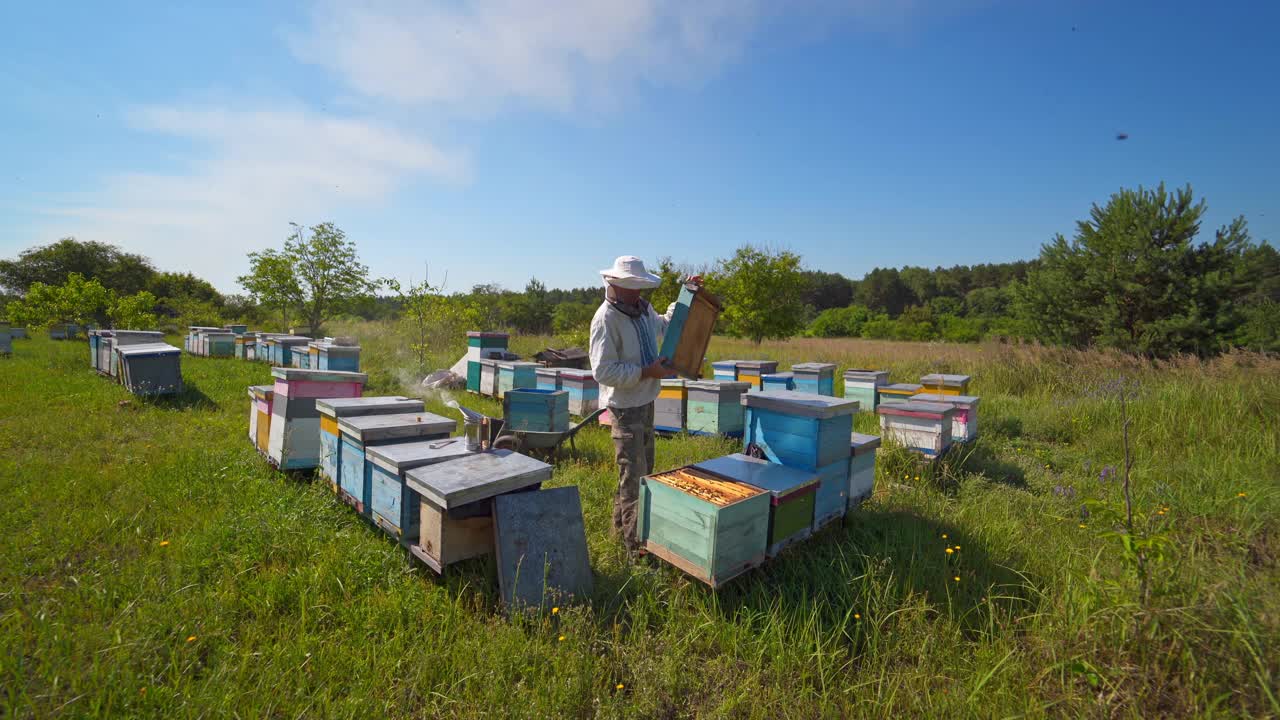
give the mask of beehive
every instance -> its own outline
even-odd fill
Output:
[[[950,404],[913,401],[883,405],[877,411],[880,416],[882,435],[910,449],[929,457],[937,457],[945,453],[952,443],[952,421],[956,408]]]
[[[747,382],[753,390],[759,390],[762,385],[762,375],[776,373],[778,363],[774,361],[762,360],[745,360],[737,362],[737,381],[742,382]]]
[[[88,332],[88,339],[90,358],[90,367],[95,370],[102,372],[103,364],[100,359],[101,339],[101,332],[96,330]],[[4,335],[8,337],[7,330]]]
[[[10,326],[6,323],[0,323],[0,356],[8,356],[12,354],[12,335]]]
[[[917,384],[903,383],[897,384],[885,385],[878,388],[878,401],[877,405],[892,404],[907,402],[915,395],[921,392],[922,386]]]
[[[236,358],[242,360],[253,360],[256,346],[256,333],[250,332],[245,332],[238,335],[235,339],[235,344],[234,349]]]
[[[498,377],[496,398],[501,399],[506,392],[515,389],[528,389],[536,387],[536,371],[540,366],[537,362],[514,361],[499,361],[497,365]]]
[[[850,369],[843,372],[844,388],[844,398],[859,401],[859,411],[874,413],[879,403],[878,389],[888,383],[889,372],[885,371],[857,369]]]
[[[104,335],[100,349],[100,360],[103,365],[99,370],[120,382],[124,381],[120,373],[118,348],[129,345],[152,344],[163,344],[164,334],[158,331],[120,330],[102,331]]]
[[[262,386],[250,386],[246,389],[249,400],[249,412],[248,437],[251,443],[257,446],[257,442],[259,422],[260,415],[258,405],[259,392],[270,392],[272,386],[266,385]],[[269,408],[264,415],[264,421],[269,424],[270,418]]]
[[[424,406],[423,401],[400,396],[369,396],[371,397],[329,398],[316,400],[316,406],[320,419],[320,443],[318,473],[330,486],[335,493],[339,490],[338,481],[341,464],[341,434],[338,424],[341,419],[360,416],[423,412]]]
[[[747,382],[707,381],[687,381],[686,429],[690,434],[709,435],[723,435],[731,437],[742,437],[744,414],[740,399],[751,386]]]
[[[719,300],[703,288],[687,283],[681,288],[659,350],[659,356],[667,361],[668,365],[683,377],[689,379],[699,380],[706,351],[721,309]]]
[[[389,497],[374,498],[372,487],[372,472],[366,458],[366,447],[376,445],[427,440],[445,439],[456,430],[458,421],[425,412],[347,417],[338,421],[342,447],[339,462],[339,496],[372,521],[374,511],[380,501],[385,514],[389,513]]]
[[[295,345],[289,348],[291,358],[289,364],[290,367],[305,369],[313,369],[310,361],[310,356],[309,347],[305,345]]]
[[[28,339],[29,337],[27,329],[23,327],[10,327],[10,336],[15,340],[22,339]]]
[[[955,407],[956,411],[952,419],[952,441],[958,443],[965,443],[974,440],[978,437],[978,411],[980,398],[976,396],[943,394],[937,393],[923,393],[913,396],[912,400],[950,404]]]
[[[761,564],[767,557],[771,493],[692,465],[651,475],[642,479],[637,523],[639,536],[647,551],[714,588]]]
[[[277,367],[290,367],[293,359],[293,348],[300,345],[305,347],[311,340],[305,337],[290,335],[282,335],[271,338],[269,342],[270,354],[270,362]]]
[[[654,412],[655,430],[674,433],[685,431],[686,426],[687,400],[686,381],[681,378],[662,379],[659,395],[655,401]]]
[[[563,368],[553,367],[539,367],[535,372],[537,389],[553,391],[562,389],[560,378],[560,373]]]
[[[561,388],[568,393],[568,403],[570,415],[584,417],[594,412],[599,406],[599,386],[590,370],[565,369],[560,372]]]
[[[467,364],[467,390],[476,393],[485,394],[482,389],[482,377],[481,360],[499,358],[504,356],[508,347],[508,335],[504,333],[470,331],[466,334],[468,339]]]
[[[834,396],[834,376],[836,365],[828,363],[800,363],[792,366],[795,387],[796,391],[828,396]]]
[[[719,360],[711,363],[713,371],[713,379],[719,381],[734,382],[738,380],[738,360]]]
[[[332,370],[356,372],[360,370],[360,358],[361,348],[353,344],[341,344],[340,342],[327,339],[308,343],[308,362],[312,368],[324,370]]]
[[[420,495],[407,485],[406,474],[413,469],[438,463],[456,460],[474,454],[466,450],[466,441],[464,437],[424,440],[366,446],[366,465],[370,473],[370,487],[373,522],[408,548],[418,544],[421,512]]]
[[[223,330],[238,335],[244,334],[247,330],[247,325],[241,324],[228,324],[223,326]]]
[[[122,382],[131,393],[145,396],[175,394],[182,392],[183,384],[180,365],[181,355],[180,349],[163,343],[150,343],[120,346],[115,349],[119,359],[119,375]]]
[[[235,353],[235,343],[236,335],[233,333],[220,331],[202,333],[206,343],[206,351],[204,354],[210,357],[221,358],[227,358],[234,357]]]
[[[696,464],[694,468],[737,481],[768,492],[770,496],[767,555],[774,558],[786,547],[809,537],[812,533],[816,493],[820,482],[817,475],[739,453]]]
[[[364,374],[273,367],[274,391],[268,449],[268,458],[282,470],[314,469],[319,465],[320,417],[316,404],[317,399],[360,397],[367,378]]]
[[[762,390],[774,390],[787,391],[796,389],[794,374],[791,372],[784,372],[780,373],[773,373],[762,376]]]
[[[418,496],[419,510],[418,544],[410,547],[411,552],[439,574],[452,563],[493,552],[494,546],[491,501],[495,496],[537,488],[552,477],[551,466],[523,455],[505,450],[494,450],[412,469],[405,474],[405,485]]]
[[[264,385],[250,387],[254,400],[253,409],[256,413],[253,442],[256,448],[262,455],[267,456],[269,451],[270,431],[272,416],[272,407],[274,399],[274,385]]]
[[[851,464],[849,476],[848,505],[849,510],[854,509],[871,496],[874,488],[876,450],[880,447],[881,437],[853,432],[850,438],[850,448]]]
[[[857,411],[857,401],[799,392],[770,392],[745,394],[741,401],[746,408],[746,425],[744,441],[747,448],[759,452],[770,461],[820,475],[820,482],[815,499],[814,528],[819,528],[846,513],[850,458],[847,442],[852,429],[853,414]]]
[[[921,377],[922,392],[949,395],[966,395],[971,378],[967,375],[949,374],[931,374]]]
[[[498,397],[498,380],[499,374],[497,364],[501,361],[489,359],[483,359],[478,362],[480,368],[480,387],[479,394],[490,397]]]
[[[569,424],[568,393],[562,390],[544,390],[536,388],[521,388],[509,390],[504,394],[503,403],[504,430],[532,432],[564,432],[568,430]]]

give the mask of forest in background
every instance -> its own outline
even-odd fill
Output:
[[[676,298],[685,275],[699,273],[726,306],[719,328],[725,334],[757,341],[798,336],[965,342],[996,338],[1078,347],[1103,346],[1156,357],[1187,353],[1210,355],[1235,347],[1280,352],[1280,255],[1271,244],[1253,241],[1242,217],[1201,239],[1201,219],[1207,206],[1186,188],[1169,191],[1162,186],[1121,190],[1079,222],[1073,237],[1055,236],[1034,260],[945,267],[876,268],[859,279],[804,267],[801,256],[789,251],[743,246],[733,256],[693,267],[662,258],[650,262],[663,281],[650,300],[661,311]],[[527,334],[558,334],[568,343],[585,344],[587,326],[604,293],[600,285],[568,289],[549,288],[534,277],[520,291],[489,284],[451,293],[426,281],[409,285],[370,277],[353,241],[331,222],[308,228],[295,227],[281,248],[249,254],[249,271],[238,279],[244,294],[224,294],[193,273],[158,270],[149,259],[103,243],[66,238],[0,262],[0,289],[10,322],[35,326],[56,322],[173,328],[241,321],[259,329],[321,332],[326,322],[346,317],[405,323],[421,350],[474,329],[504,329]]]

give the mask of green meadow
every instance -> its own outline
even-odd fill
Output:
[[[137,399],[89,369],[86,343],[16,340],[12,359],[0,359],[0,703],[5,717],[606,717],[637,718],[724,717],[1280,717],[1280,360],[1246,353],[1154,363],[1111,354],[1015,346],[804,340],[760,345],[717,338],[708,355],[887,369],[901,382],[930,371],[973,374],[971,393],[982,396],[980,440],[930,467],[892,446],[880,452],[875,496],[845,521],[715,592],[660,562],[629,563],[608,530],[614,475],[607,432],[595,427],[579,435],[579,455],[560,460],[552,484],[580,486],[596,584],[591,602],[539,618],[508,618],[499,608],[492,560],[470,560],[439,578],[341,504],[318,482],[273,471],[248,443],[246,386],[270,380],[265,364],[183,356],[186,394],[166,401]],[[404,340],[387,324],[334,327],[361,338],[371,394],[418,393]],[[1122,377],[1130,389],[1134,521],[1151,545],[1145,591],[1107,508],[1119,508],[1124,450],[1114,384]],[[658,442],[658,466],[663,469],[735,451],[732,441],[677,437]],[[529,356],[551,339],[519,336],[512,349]],[[434,367],[448,366],[464,352],[461,343],[434,356]],[[464,405],[498,415],[496,402],[460,395]],[[875,416],[862,414],[855,429],[879,434]],[[427,409],[446,415],[445,397],[431,395]]]

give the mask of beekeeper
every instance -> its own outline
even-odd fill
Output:
[[[633,256],[617,257],[612,268],[600,271],[606,287],[604,300],[592,319],[590,333],[590,361],[599,389],[601,407],[607,407],[612,419],[611,432],[618,469],[618,484],[613,506],[613,528],[633,555],[642,555],[643,551],[637,532],[637,517],[640,479],[653,471],[655,449],[654,438],[654,403],[660,392],[661,379],[676,375],[658,356],[659,344],[675,306],[671,304],[664,315],[657,314],[642,294],[659,286],[661,278],[647,271],[642,260]],[[701,284],[700,276],[690,276],[685,282]]]

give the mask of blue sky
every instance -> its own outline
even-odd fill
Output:
[[[1122,186],[1189,183],[1209,202],[1208,231],[1243,213],[1258,240],[1280,237],[1280,42],[1280,4],[1265,2],[1064,2],[1000,0],[689,0],[452,0],[445,2],[392,1],[362,3],[8,3],[0,13],[0,257],[68,235],[106,241],[149,256],[162,268],[197,272],[232,292],[248,251],[281,244],[290,222],[334,221],[349,234],[376,275],[421,280],[425,268],[454,291],[487,281],[519,289],[532,276],[561,287],[590,285],[618,253],[704,264],[747,242],[796,250],[810,267],[859,276],[876,265],[952,265],[1030,258],[1053,233],[1069,233],[1091,206]]]

